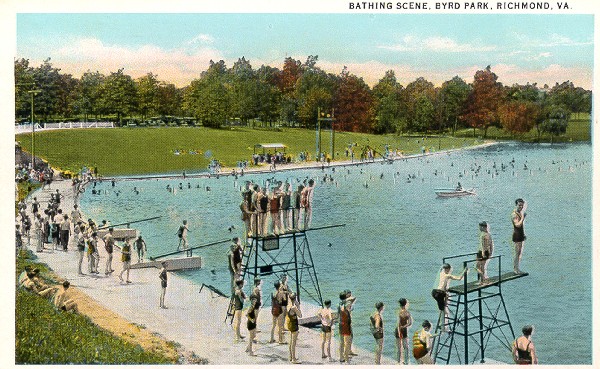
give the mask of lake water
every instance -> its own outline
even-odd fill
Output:
[[[375,164],[323,170],[317,169],[269,174],[247,175],[236,181],[232,177],[189,179],[118,181],[114,189],[109,182],[97,184],[97,189],[106,190],[100,195],[91,195],[89,189],[80,201],[86,215],[97,220],[107,219],[115,223],[161,215],[161,219],[136,225],[147,241],[150,255],[156,255],[175,250],[178,240],[175,232],[183,219],[188,219],[191,231],[189,239],[192,246],[241,235],[239,188],[245,179],[261,182],[272,177],[282,180],[317,178],[314,200],[313,226],[342,224],[346,227],[307,232],[323,298],[337,303],[340,290],[351,289],[357,300],[353,316],[356,345],[372,350],[373,340],[368,330],[368,318],[378,300],[385,303],[386,340],[384,354],[393,357],[395,352],[392,328],[396,323],[397,299],[407,297],[415,323],[411,331],[416,330],[424,319],[437,322],[437,307],[430,295],[443,257],[477,251],[478,242],[478,222],[486,220],[490,225],[496,254],[503,255],[504,270],[511,270],[511,228],[510,215],[516,198],[522,197],[528,202],[525,246],[522,267],[531,276],[504,283],[502,291],[517,337],[524,324],[535,324],[534,340],[541,364],[591,364],[592,360],[592,240],[592,146],[588,144],[537,145],[516,143],[504,143],[480,149],[398,161],[393,164]],[[203,270],[181,273],[199,284],[205,282],[227,292],[229,284],[227,261],[228,243],[200,250],[206,262]],[[454,187],[459,180],[465,188],[475,188],[477,196],[443,199],[435,197],[434,188]],[[485,356],[506,362],[510,362],[510,353],[492,341],[488,346]],[[270,294],[273,281],[267,278],[263,286],[264,295]],[[181,181],[183,188],[174,194],[167,191],[165,186],[177,187]],[[325,173],[330,174],[334,181],[321,182]],[[237,228],[231,233],[227,230],[232,224]]]

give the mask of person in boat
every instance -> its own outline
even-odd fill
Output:
[[[464,190],[460,182],[458,182],[456,189],[457,192],[462,192]]]
[[[513,232],[512,239],[514,246],[514,260],[513,265],[514,269],[514,273],[521,273],[520,268],[520,264],[522,257],[523,248],[526,237],[524,233],[524,222],[526,215],[525,211],[527,207],[526,202],[520,198],[515,201],[516,207],[513,211],[511,215],[512,222],[513,226]]]
[[[531,340],[531,337],[533,333],[534,327],[530,325],[528,325],[522,328],[523,336],[516,339],[513,343],[512,351],[513,359],[516,364],[525,365],[538,364],[538,360],[534,344]]]
[[[449,312],[447,304],[449,295],[448,294],[449,285],[451,280],[462,280],[467,272],[466,268],[458,275],[451,275],[452,269],[451,264],[445,263],[442,267],[439,274],[439,279],[437,288],[432,290],[432,296],[437,303],[440,314],[444,314],[444,331],[448,331],[448,318]]]

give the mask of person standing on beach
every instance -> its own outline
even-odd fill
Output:
[[[302,315],[299,307],[300,303],[296,298],[296,294],[292,293],[289,295],[288,304],[287,314],[288,322],[287,327],[290,332],[289,353],[289,359],[292,364],[299,364],[302,362],[297,359],[296,350],[298,334],[299,330],[298,319],[302,317]]]
[[[113,251],[115,243],[114,237],[113,236],[114,228],[110,227],[108,232],[103,238],[104,243],[106,252],[107,252],[107,258],[105,270],[105,275],[107,275],[115,271],[112,269],[112,265]]]
[[[521,273],[520,266],[524,244],[526,237],[524,231],[524,222],[526,215],[525,210],[526,212],[527,204],[523,199],[520,198],[515,201],[516,207],[513,211],[511,215],[512,222],[513,226],[513,231],[512,240],[514,244],[514,261],[513,263],[514,273],[518,274]]]
[[[134,243],[135,243],[138,259],[138,263],[139,263],[143,262],[145,255],[146,257],[147,251],[147,246],[145,240],[142,239],[142,235],[140,234]]]
[[[493,253],[493,243],[492,238],[489,232],[489,226],[486,221],[479,223],[480,234],[479,237],[479,249],[477,255],[477,269],[478,275],[479,285],[482,285],[486,283],[488,279],[487,268],[488,265]]]
[[[127,271],[126,278],[127,276],[126,283],[131,283],[130,279],[129,279],[131,260],[131,246],[130,239],[126,237],[124,244],[122,245],[121,252],[121,260],[123,263],[123,268],[119,276],[120,281],[123,282],[123,273]]]
[[[182,224],[179,228],[177,234],[177,235],[179,239],[178,250],[188,250],[189,246],[187,238],[187,233],[190,232],[187,224],[187,220],[183,220]]]
[[[71,221],[74,227],[81,219],[82,215],[79,209],[77,204],[74,204],[74,207],[72,211],[71,212]]]
[[[409,337],[408,330],[412,325],[413,321],[410,312],[408,311],[409,303],[407,299],[401,298],[399,302],[401,308],[398,315],[398,325],[395,331],[395,335],[397,344],[398,362],[407,365],[409,364]]]
[[[82,266],[83,259],[85,252],[85,245],[86,241],[85,234],[85,226],[81,225],[79,227],[79,231],[75,236],[75,240],[78,252],[78,273],[79,275],[83,275]]]
[[[249,336],[248,339],[248,344],[245,351],[251,356],[256,356],[253,350],[253,343],[255,339],[256,335],[257,319],[257,311],[256,306],[258,302],[256,299],[252,298],[251,297],[250,306],[248,309],[246,314],[247,318],[247,328]]]
[[[432,290],[432,296],[437,303],[440,314],[444,314],[444,326],[442,331],[448,331],[448,318],[449,312],[447,304],[448,300],[448,292],[449,285],[451,280],[462,280],[467,272],[466,268],[458,275],[451,275],[452,268],[450,264],[445,263],[442,267],[439,274],[439,280],[437,288]]]
[[[331,309],[331,300],[324,300],[324,306],[319,310],[318,315],[321,321],[322,338],[321,345],[322,359],[329,358],[330,361],[333,361],[331,354],[331,339],[332,333],[333,317]]]
[[[34,213],[34,225],[33,227],[34,237],[36,241],[36,252],[43,252],[44,248],[43,231],[44,224],[41,215],[38,213]]]
[[[535,347],[531,339],[534,330],[534,326],[528,325],[522,328],[523,335],[514,341],[512,349],[513,359],[515,363],[521,365],[525,365],[538,364],[538,360],[536,352]]]
[[[161,284],[161,291],[159,303],[159,307],[163,309],[168,309],[165,305],[165,297],[167,285],[167,262],[163,261],[161,264],[161,268],[159,273],[159,277]]]
[[[340,303],[338,307],[339,326],[340,334],[340,362],[344,362],[348,363],[350,358],[351,343],[352,339],[352,334],[351,319],[349,307],[346,300],[346,290],[340,294]]]
[[[244,336],[242,336],[240,331],[241,323],[242,313],[244,302],[247,298],[243,290],[244,280],[236,280],[236,287],[233,295],[234,299],[234,314],[233,319],[234,339],[236,343],[244,339]]]
[[[88,250],[89,272],[91,274],[99,274],[98,269],[99,260],[98,245],[98,239],[97,232],[91,232],[91,236],[87,243],[88,243]]]
[[[67,251],[68,250],[68,246],[70,233],[70,229],[71,225],[66,214],[64,214],[63,219],[61,222],[59,226],[60,231],[59,235],[61,246],[62,244],[63,251]]]
[[[279,293],[279,289],[281,284],[279,280],[274,283],[274,289],[271,295],[271,306],[272,320],[271,337],[269,343],[275,343],[275,331],[277,327],[279,342],[283,342],[283,327],[279,323],[279,317],[282,313],[282,308],[279,303],[277,298]]]
[[[375,340],[375,364],[380,366],[383,348],[384,340],[384,331],[382,314],[384,310],[384,302],[379,302],[375,304],[376,311],[372,314],[370,318],[371,322],[371,332]]]
[[[256,311],[256,319],[258,319],[259,312],[262,305],[262,282],[261,278],[255,276],[254,280],[254,284],[252,292],[250,296],[250,299],[252,299],[256,300],[254,308]]]

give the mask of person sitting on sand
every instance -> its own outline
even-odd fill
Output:
[[[62,285],[63,289],[57,293],[54,297],[53,302],[56,307],[61,310],[69,312],[69,311],[78,312],[78,306],[72,297],[70,291],[69,292],[70,282],[65,280]]]

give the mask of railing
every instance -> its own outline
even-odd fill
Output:
[[[104,121],[102,122],[69,122],[47,123],[35,123],[35,131],[53,130],[62,129],[85,128],[114,128],[114,122]],[[32,131],[31,123],[15,125],[15,134],[28,133]]]

